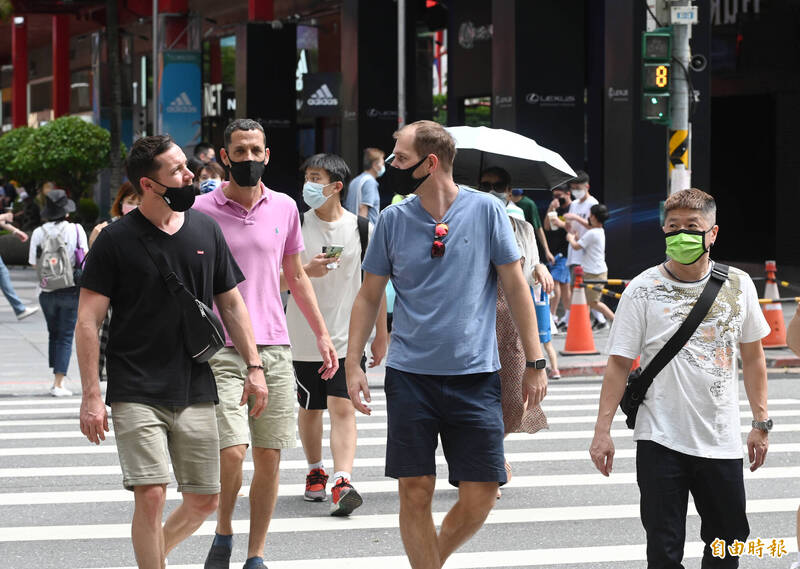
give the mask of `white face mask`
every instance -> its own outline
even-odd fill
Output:
[[[582,189],[574,189],[572,190],[571,191],[572,195],[575,200],[580,200],[584,198],[586,194],[586,190]]]

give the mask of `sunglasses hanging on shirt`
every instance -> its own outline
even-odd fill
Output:
[[[431,249],[431,258],[438,258],[443,257],[446,249],[445,243],[443,242],[444,238],[449,232],[449,228],[447,224],[443,223],[439,223],[435,226],[433,243]]]

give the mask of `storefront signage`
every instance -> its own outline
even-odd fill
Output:
[[[189,149],[199,142],[201,134],[202,106],[202,79],[201,72],[202,58],[200,52],[184,51],[164,51],[162,55],[162,70],[159,94],[159,104],[161,132],[170,134],[179,146]]]
[[[341,111],[340,97],[341,89],[341,73],[322,72],[305,74],[303,80],[303,87],[300,110],[301,114],[307,117],[323,117],[338,116]]]

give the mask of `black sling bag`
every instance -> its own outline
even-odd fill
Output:
[[[685,320],[674,334],[654,357],[644,370],[638,368],[630,373],[624,394],[620,403],[620,408],[626,416],[626,424],[629,429],[634,429],[638,409],[654,379],[677,354],[690,338],[708,313],[722,286],[728,277],[729,266],[714,262],[709,279],[697,301],[690,311]]]
[[[169,292],[176,300],[181,308],[184,345],[188,353],[197,364],[206,362],[225,345],[225,335],[223,325],[211,308],[194,296],[184,285],[170,266],[163,253],[154,245],[152,235],[141,235],[140,239],[151,259],[154,263],[164,281]]]

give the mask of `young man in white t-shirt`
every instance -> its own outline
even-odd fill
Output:
[[[680,351],[653,380],[638,410],[633,437],[637,445],[636,465],[642,523],[647,534],[648,567],[682,567],[688,499],[690,492],[701,519],[701,537],[705,544],[702,567],[738,568],[738,557],[727,555],[722,559],[714,557],[712,547],[747,541],[749,527],[746,515],[739,405],[739,382],[737,356],[741,356],[744,386],[754,419],[747,440],[751,472],[763,465],[768,447],[768,431],[773,427],[767,411],[767,372],[761,341],[771,331],[760,309],[756,290],[748,274],[731,266],[728,277],[703,321]],[[615,453],[610,430],[633,361],[639,354],[644,369],[680,326],[706,286],[712,267],[708,251],[717,238],[716,207],[712,196],[692,188],[672,194],[665,203],[665,234],[668,260],[639,274],[624,291],[608,341],[609,360],[600,396],[599,411],[590,453],[594,465],[607,477],[611,472]]]
[[[566,234],[571,250],[581,251],[583,256],[584,279],[591,281],[607,281],[608,274],[605,259],[605,236],[603,225],[609,216],[607,207],[603,204],[597,204],[591,207],[588,223],[588,230],[579,238],[573,233]],[[600,312],[607,318],[613,321],[614,317],[613,311],[601,301],[601,291],[591,288],[586,288],[585,292],[587,303],[591,310]]]
[[[591,207],[599,203],[597,199],[590,194],[589,174],[582,170],[577,170],[576,178],[568,182],[572,200],[569,206],[569,211],[564,215],[564,219],[567,224],[566,229],[567,233],[574,233],[579,239],[589,228],[588,223]],[[569,247],[567,255],[567,265],[570,269],[571,283],[574,283],[574,266],[583,265],[583,251]],[[591,312],[595,317],[597,323],[602,327],[607,323],[600,311],[595,310]],[[561,322],[569,323],[569,312],[568,310]]]
[[[311,279],[318,305],[338,354],[346,355],[351,308],[361,285],[362,240],[372,233],[372,225],[368,225],[368,235],[361,234],[367,227],[364,222],[360,228],[357,216],[345,209],[342,204],[350,171],[343,159],[333,154],[317,154],[308,159],[303,166],[306,181],[303,190],[304,201],[311,209],[303,214],[302,231],[305,250],[300,254],[305,270]],[[298,428],[301,441],[309,466],[304,497],[306,501],[321,502],[326,500],[327,474],[322,460],[323,410],[327,409],[331,420],[330,438],[334,464],[331,515],[338,516],[348,515],[362,504],[362,499],[351,483],[357,436],[354,408],[348,397],[343,358],[336,375],[324,381],[319,373],[323,368],[316,345],[316,338],[291,295],[287,307],[287,321],[291,343],[299,403]],[[384,310],[372,346],[373,360],[370,367],[378,365],[386,353],[388,338]]]

